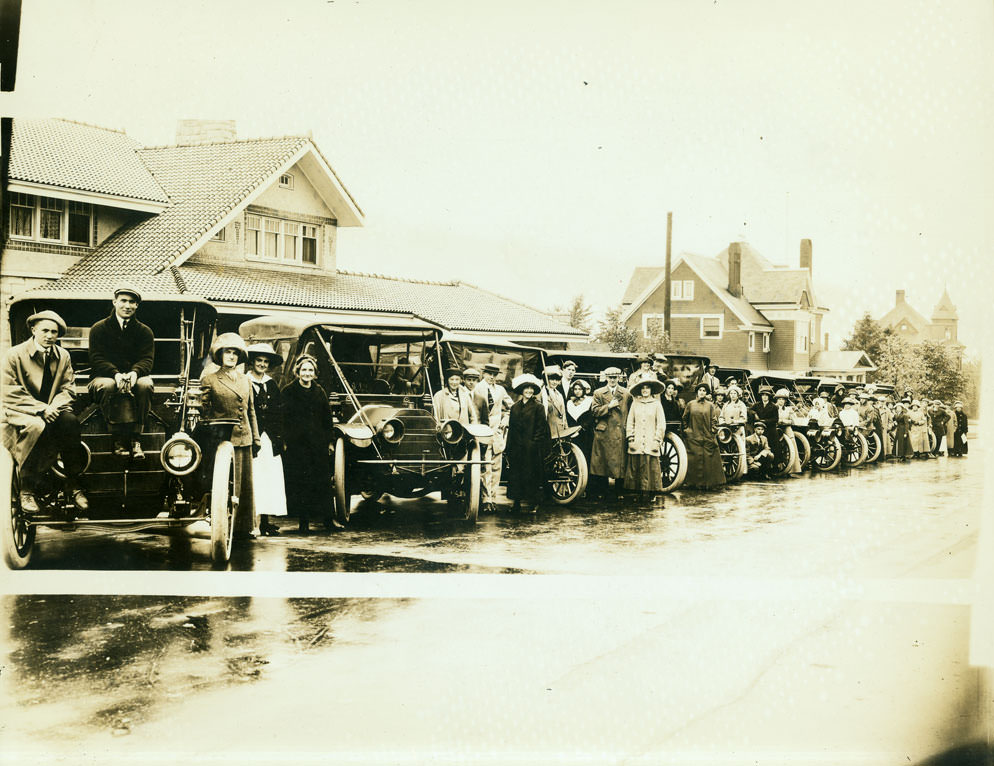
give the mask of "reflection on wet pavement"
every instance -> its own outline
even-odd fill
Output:
[[[756,575],[811,574],[828,566],[849,569],[860,566],[858,557],[908,531],[946,523],[957,508],[979,508],[983,474],[982,445],[973,441],[969,460],[942,459],[902,464],[891,463],[767,482],[741,482],[713,492],[681,490],[649,507],[583,500],[567,508],[549,504],[533,516],[513,515],[506,511],[481,516],[475,527],[449,517],[446,505],[434,496],[412,501],[389,498],[373,503],[356,500],[350,527],[344,531],[303,537],[295,533],[295,519],[282,519],[283,535],[236,545],[229,569],[243,571],[562,573],[706,573],[720,566],[746,570]],[[206,541],[142,534],[106,535],[45,531],[40,534],[35,569],[140,569],[209,570]],[[807,557],[807,549],[828,537],[842,544],[832,562]]]

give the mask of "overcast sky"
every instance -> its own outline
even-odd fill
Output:
[[[461,279],[546,309],[581,292],[598,310],[619,302],[633,267],[664,260],[666,211],[674,212],[673,250],[714,255],[733,240],[745,239],[775,263],[797,265],[800,238],[813,239],[816,298],[832,310],[825,324],[834,347],[864,309],[879,316],[892,306],[896,288],[928,316],[946,284],[961,316],[961,339],[979,344],[988,298],[994,203],[994,12],[990,0],[815,2],[726,0],[666,2],[399,2],[140,2],[24,1],[17,92],[3,97],[4,115],[61,116],[118,128],[147,144],[170,143],[179,117],[236,119],[240,138],[309,131],[367,215],[366,227],[340,232],[339,268],[429,279]]]

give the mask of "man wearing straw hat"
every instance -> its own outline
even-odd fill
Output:
[[[0,423],[3,444],[17,464],[21,483],[19,499],[21,508],[26,514],[39,513],[36,495],[38,478],[54,464],[57,456],[61,454],[65,468],[65,488],[67,497],[80,511],[89,508],[87,499],[77,483],[79,474],[85,469],[86,455],[81,445],[80,425],[71,408],[75,397],[73,370],[69,353],[60,347],[56,340],[67,332],[66,322],[55,311],[42,311],[31,315],[26,321],[33,337],[11,348],[5,355],[3,366],[2,391],[3,414]]]
[[[596,484],[595,494],[605,495],[609,478],[615,479],[615,490],[620,499],[624,487],[625,463],[627,447],[626,430],[627,418],[633,395],[619,385],[622,375],[621,369],[612,366],[604,370],[603,374],[608,384],[594,392],[591,409],[594,419],[594,434],[591,457],[590,474]]]
[[[474,404],[482,422],[490,426],[494,434],[490,446],[490,464],[483,467],[482,484],[482,511],[487,512],[496,511],[496,502],[501,476],[508,424],[509,414],[513,401],[504,388],[496,382],[496,377],[500,370],[499,365],[488,363],[482,366],[482,379],[472,391]]]
[[[152,330],[134,317],[142,298],[137,289],[128,285],[120,285],[114,291],[112,314],[91,326],[89,334],[89,358],[91,369],[88,390],[93,401],[99,405],[114,438],[114,455],[143,459],[144,455],[138,436],[142,431],[151,403],[154,386],[151,374],[154,361],[154,336]],[[136,412],[132,418],[121,412],[119,395],[133,395]]]

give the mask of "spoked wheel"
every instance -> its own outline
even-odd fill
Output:
[[[844,455],[846,464],[851,467],[855,467],[861,465],[865,459],[868,451],[866,439],[859,433],[855,433],[850,440],[845,443],[844,450]]]
[[[937,437],[934,431],[930,429],[928,431],[928,451],[931,453],[935,451],[937,444]]]
[[[788,433],[784,432],[780,437],[781,444],[780,457],[774,462],[773,469],[774,476],[781,476],[788,475],[790,470],[798,456],[797,449],[797,442]]]
[[[335,514],[336,520],[343,525],[348,523],[350,519],[352,493],[346,474],[346,465],[345,442],[342,437],[338,437],[335,443],[334,452]]]
[[[743,476],[747,467],[745,456],[745,442],[738,432],[727,428],[719,439],[719,448],[726,481],[735,481]]]
[[[481,489],[481,467],[479,462],[465,466],[463,471],[461,485],[449,495],[449,506],[462,515],[463,520],[476,524],[479,512]],[[481,454],[479,444],[474,444],[467,454],[467,460],[474,461],[479,461]]]
[[[9,569],[13,570],[26,568],[29,564],[33,553],[36,533],[35,527],[28,522],[20,506],[20,485],[11,454],[5,449],[0,448],[0,477],[10,477],[0,479],[0,507],[2,531],[3,559]]]
[[[216,565],[222,565],[228,562],[230,558],[238,505],[235,482],[234,447],[230,441],[224,441],[216,449],[210,503],[211,547],[211,560]]]
[[[663,492],[667,493],[676,490],[684,481],[686,476],[688,460],[685,444],[679,435],[671,431],[667,431],[661,447],[661,454],[660,459],[662,478]]]
[[[871,431],[868,437],[866,437],[869,450],[866,460],[866,464],[875,463],[880,457],[883,450],[883,446],[879,436],[876,431]]]
[[[837,437],[833,436],[829,439],[822,438],[812,449],[812,463],[817,470],[824,471],[828,471],[832,470],[838,466],[842,457],[842,446]]]
[[[799,431],[795,430],[794,433],[795,442],[801,469],[807,468],[811,458],[811,446],[807,436]]]
[[[553,447],[553,452],[547,463],[548,483],[552,493],[553,501],[559,505],[568,505],[577,499],[585,490],[588,479],[588,468],[585,456],[577,445],[567,442],[559,441]]]

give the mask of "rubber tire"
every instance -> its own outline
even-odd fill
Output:
[[[736,430],[732,432],[732,438],[737,448],[735,452],[727,451],[722,451],[722,446],[719,442],[719,451],[726,483],[730,483],[739,480],[744,474],[748,467],[745,463],[745,446],[744,437],[740,443],[738,430]],[[731,464],[733,457],[736,461],[733,467]]]
[[[19,515],[19,486],[16,481],[12,456],[6,449],[0,448],[0,477],[7,476],[0,486],[0,510],[4,511],[0,522],[2,529],[3,558],[7,567],[12,570],[23,569],[29,565],[33,554],[36,531],[35,526],[28,526],[20,531],[14,527]],[[15,502],[18,506],[15,512]]]
[[[334,501],[334,512],[336,520],[345,526],[349,523],[351,515],[351,494],[348,490],[348,479],[346,473],[345,442],[343,437],[338,437],[335,443],[334,454],[334,480],[335,484]]]
[[[233,499],[234,481],[234,447],[230,441],[225,441],[218,445],[215,454],[210,502],[211,528],[211,561],[218,566],[226,564],[230,559],[235,522],[237,514],[237,504]]]
[[[735,438],[739,445],[739,468],[734,480],[739,480],[744,477],[748,470],[748,465],[747,450],[744,431],[738,428],[735,433]]]
[[[786,432],[781,435],[780,439],[786,444],[788,455],[788,460],[784,468],[773,472],[773,476],[785,476],[790,475],[790,468],[798,458],[796,440],[789,437]]]
[[[570,443],[570,450],[577,468],[578,477],[576,486],[572,492],[566,497],[559,497],[553,491],[552,496],[554,503],[565,506],[570,504],[582,495],[586,488],[588,481],[588,468],[585,456],[577,445]]]
[[[479,514],[481,491],[481,466],[478,462],[467,467],[465,479],[466,483],[466,502],[463,520],[476,524]],[[481,457],[480,447],[477,442],[469,452],[469,459],[473,461],[479,461]]]
[[[857,435],[861,448],[860,457],[858,461],[855,465],[859,466],[865,463],[869,453],[869,446],[866,438],[862,433],[858,432]]]
[[[802,472],[806,469],[810,462],[811,456],[811,447],[806,435],[795,429],[794,432],[795,440],[798,450],[798,455]]]
[[[688,467],[688,458],[685,444],[681,437],[674,432],[666,431],[660,462],[661,463],[663,488],[661,492],[668,493],[674,491],[680,487],[685,480]],[[668,485],[667,483],[667,474],[663,467],[668,461],[671,465],[674,460],[678,464]]]
[[[931,453],[935,450],[937,443],[937,437],[934,431],[930,429],[928,431],[928,452]]]
[[[842,446],[837,437],[833,436],[831,440],[834,446],[834,458],[832,462],[826,465],[813,461],[815,469],[825,472],[835,469],[841,461],[842,455]]]
[[[872,445],[869,438],[866,440],[869,447],[869,451],[865,462],[868,464],[873,464],[880,458],[882,451],[882,443],[877,433],[873,431],[872,435]]]

